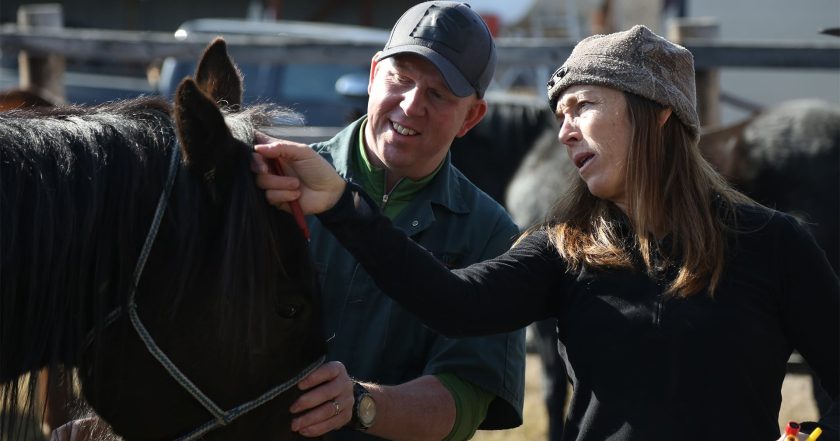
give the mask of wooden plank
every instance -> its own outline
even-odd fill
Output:
[[[836,44],[821,44],[817,43],[801,44],[789,42],[737,43],[733,42],[701,43],[686,42],[686,46],[694,55],[696,68],[721,67],[740,67],[747,68],[756,67],[822,69],[840,69],[840,47]]]
[[[13,53],[22,50],[44,53],[63,53],[67,58],[143,62],[170,56],[196,58],[211,38],[201,39],[176,40],[172,33],[161,32],[66,28],[59,32],[42,30],[22,31],[12,24],[0,25],[0,50]],[[697,69],[717,67],[833,69],[840,69],[840,43],[802,42],[742,42],[734,41],[702,42],[689,40],[684,45],[693,52]],[[227,35],[226,40],[238,59],[249,60],[293,58],[301,62],[333,62],[367,65],[372,54],[381,49],[381,45],[307,41],[270,36]],[[559,39],[499,38],[497,42],[499,65],[536,65],[559,66],[571,52],[575,42]]]
[[[65,68],[65,59],[61,53],[54,53],[44,54],[22,50],[17,52],[19,69],[19,85],[21,89],[33,92],[53,103],[60,104],[65,102],[65,90],[63,77]],[[60,4],[37,4],[20,6],[17,11],[18,27],[25,30],[48,30],[54,32],[60,32],[63,26],[63,11]]]
[[[97,29],[74,29],[66,28],[60,32],[19,30],[15,25],[3,25],[0,29],[0,50],[12,53],[23,50],[40,54],[62,53],[68,58],[80,60],[105,60],[125,62],[146,62],[171,56],[193,59],[197,58],[212,39],[212,35],[181,40],[177,40],[172,33],[121,31]],[[381,49],[381,45],[336,42],[327,44],[319,41],[286,38],[274,36],[229,35],[225,39],[233,56],[239,61],[271,60],[292,58],[302,63],[337,62],[351,64],[367,65],[372,54]]]
[[[834,69],[840,68],[840,43],[802,42],[760,42],[738,41],[707,41],[687,40],[684,45],[694,54],[696,69],[719,67]],[[551,66],[560,66],[570,54],[575,43],[565,40],[535,39],[529,42],[524,39],[506,39],[502,38],[497,41],[500,63],[511,64],[543,64]]]

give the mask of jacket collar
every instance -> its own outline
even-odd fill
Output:
[[[461,186],[468,182],[461,172],[451,164],[451,153],[448,152],[440,170],[424,189],[418,193],[415,200],[429,201],[421,204],[412,203],[394,220],[409,219],[410,224],[416,220],[422,224],[425,218],[430,224],[434,219],[432,204],[440,206],[454,213],[463,214],[469,213],[469,207],[463,198]],[[356,147],[360,129],[368,116],[364,116],[342,130],[328,143],[334,166],[339,174],[352,182],[357,182],[358,178],[352,159],[352,151]]]

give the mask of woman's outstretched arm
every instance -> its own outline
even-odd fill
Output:
[[[549,297],[560,294],[559,285],[563,271],[560,259],[543,234],[536,234],[520,242],[518,246],[497,258],[459,270],[449,270],[432,255],[392,225],[388,218],[379,214],[375,204],[369,202],[361,191],[341,179],[329,164],[305,145],[281,141],[257,147],[256,151],[265,158],[282,158],[287,177],[271,176],[269,170],[256,165],[258,186],[266,190],[270,202],[279,206],[297,200],[306,214],[320,213],[318,218],[359,261],[382,290],[424,321],[427,325],[448,336],[486,335],[518,329],[536,320],[549,317],[555,311],[549,304]]]

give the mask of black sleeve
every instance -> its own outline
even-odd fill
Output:
[[[563,272],[560,258],[547,241],[545,234],[534,234],[523,240],[502,256],[458,270],[449,270],[424,249],[391,224],[390,220],[376,211],[376,206],[358,188],[349,184],[336,206],[318,216],[320,220],[366,269],[381,290],[417,316],[429,326],[445,335],[453,337],[484,335],[515,330],[551,315],[548,299],[549,295],[559,295],[558,289]]]
[[[840,407],[838,403],[838,391],[840,387],[840,364],[838,360],[840,351],[840,282],[823,253],[811,235],[792,218],[786,216],[781,239],[784,261],[782,266],[784,273],[784,292],[783,305],[789,313],[783,315],[784,327],[795,347],[819,377],[821,385],[832,399],[832,407],[822,417],[818,424],[824,432],[821,438],[827,441],[840,439]]]

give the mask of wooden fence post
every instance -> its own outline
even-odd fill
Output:
[[[19,70],[19,86],[23,89],[38,93],[43,97],[56,104],[63,104],[66,100],[64,81],[65,60],[62,55],[54,54],[31,54],[21,50],[18,56]],[[47,28],[59,30],[63,28],[63,14],[62,5],[55,3],[48,4],[33,4],[20,6],[17,11],[17,23],[20,30],[25,31],[37,28]]]
[[[713,127],[720,125],[720,87],[719,70],[710,68],[696,68],[697,106],[701,126]],[[720,25],[716,18],[710,17],[679,17],[669,21],[667,36],[669,40],[684,46],[688,40],[710,41],[719,38]]]

